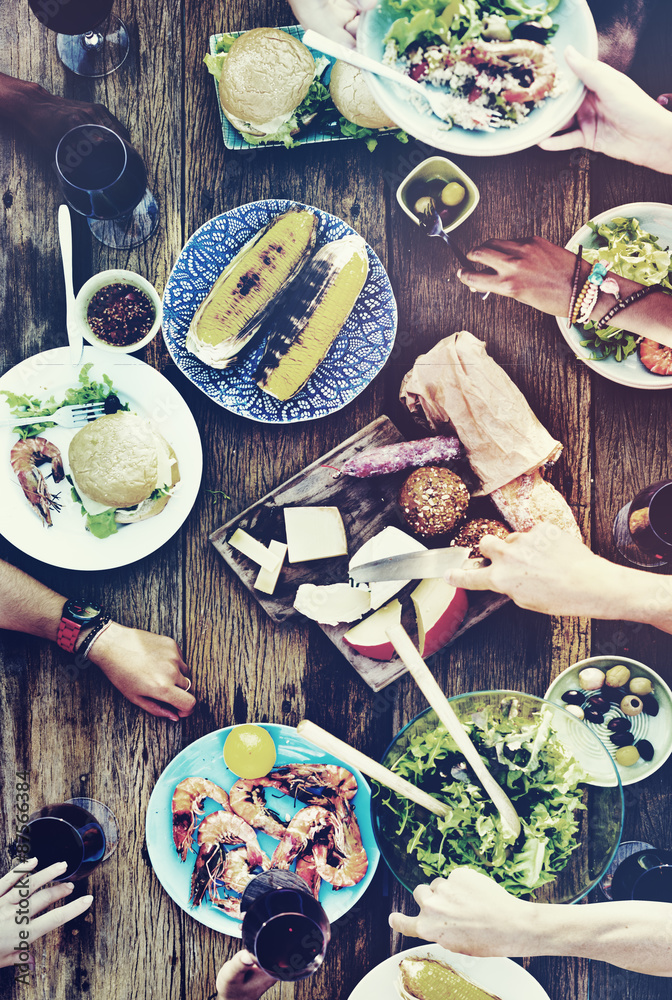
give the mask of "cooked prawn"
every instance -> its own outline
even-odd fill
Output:
[[[286,794],[311,804],[327,806],[338,796],[348,799],[353,798],[357,791],[357,782],[353,774],[345,768],[329,764],[324,765],[292,764],[275,768],[263,782],[268,782]],[[318,794],[309,789],[321,789],[323,794]]]
[[[226,865],[227,855],[223,845],[230,844],[245,844],[247,857],[250,868],[262,867],[265,871],[271,866],[267,856],[262,852],[254,829],[240,817],[229,811],[219,810],[209,815],[200,823],[197,840],[199,849],[191,881],[191,901],[195,906],[201,903],[207,889],[212,900],[217,894],[215,885]]]
[[[313,845],[310,844],[297,856],[295,870],[296,874],[305,880],[315,899],[319,901],[319,894],[322,880],[316,869],[315,862],[313,856]]]
[[[51,509],[60,510],[61,506],[58,502],[58,495],[51,495],[47,488],[45,478],[36,466],[44,462],[51,462],[54,482],[59,483],[64,477],[64,469],[59,449],[42,436],[18,440],[10,451],[10,462],[26,497],[47,526],[52,526]]]
[[[538,102],[549,94],[555,83],[557,68],[553,57],[547,46],[528,39],[515,39],[505,42],[490,42],[482,40],[474,40],[461,48],[460,57],[462,61],[478,66],[487,65],[495,66],[510,70],[527,70],[533,79],[528,85],[512,84],[502,93],[503,98],[510,103]]]
[[[277,787],[274,783],[264,778],[259,779],[240,779],[234,783],[229,793],[229,804],[233,811],[256,829],[277,839],[281,839],[284,834],[287,824],[282,822],[275,812],[268,808],[265,801],[263,787]]]
[[[191,842],[196,823],[196,817],[203,813],[202,805],[205,798],[211,798],[227,810],[230,808],[227,793],[217,785],[208,779],[194,776],[185,779],[176,786],[172,800],[172,818],[173,836],[176,849],[182,861],[186,861],[187,853],[193,849]]]
[[[275,850],[271,860],[271,868],[288,869],[297,856],[313,843],[318,834],[333,825],[333,812],[321,806],[313,805],[301,809],[292,817],[282,838]]]
[[[351,803],[339,799],[336,805],[332,821],[334,833],[333,851],[329,850],[329,845],[320,842],[314,844],[312,853],[318,875],[335,888],[341,888],[358,884],[364,877],[368,868],[368,858],[362,843],[361,834]]]

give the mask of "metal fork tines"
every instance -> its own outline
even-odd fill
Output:
[[[471,263],[461,249],[445,231],[443,227],[443,223],[437,210],[433,209],[432,211],[423,216],[420,220],[421,226],[429,237],[438,237],[444,240],[460,263],[462,267],[471,268]],[[490,291],[479,293],[483,300],[488,298]]]
[[[53,423],[70,429],[82,426],[97,419],[105,413],[105,402],[93,402],[86,404],[80,404],[58,408],[52,415],[44,416],[20,416],[0,421],[0,427],[18,427],[38,424]]]

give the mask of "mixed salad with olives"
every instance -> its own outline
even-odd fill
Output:
[[[447,818],[431,815],[416,804],[375,783],[374,799],[378,800],[379,830],[392,843],[406,842],[406,853],[414,855],[428,879],[449,874],[455,867],[466,866],[495,878],[504,888],[516,895],[525,895],[554,880],[579,845],[577,812],[584,809],[582,784],[587,775],[552,729],[552,714],[544,708],[530,719],[517,716],[517,700],[512,698],[502,704],[503,715],[484,708],[465,728],[495,779],[504,788],[521,820],[522,832],[513,844],[502,828],[496,808],[475,778],[443,725],[413,736],[405,752],[390,766],[392,770],[451,806]]]

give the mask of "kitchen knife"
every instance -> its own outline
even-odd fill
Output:
[[[458,546],[454,546],[418,552],[414,552],[380,559],[349,569],[349,578],[356,583],[369,583],[385,581],[422,579],[442,577],[446,570],[453,568],[461,568],[471,554],[471,548]]]
[[[70,360],[72,365],[78,365],[81,359],[83,344],[83,336],[80,323],[76,320],[75,309],[75,299],[72,272],[72,227],[69,207],[64,204],[59,206],[58,217],[59,238],[62,258],[66,297],[66,327],[70,349]]]

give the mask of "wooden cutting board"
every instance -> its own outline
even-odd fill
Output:
[[[266,546],[271,540],[286,541],[283,506],[336,506],[342,514],[350,556],[367,540],[390,524],[408,531],[400,512],[397,500],[400,486],[409,471],[364,479],[347,476],[337,476],[335,471],[347,460],[370,447],[398,442],[404,437],[387,417],[381,416],[215,531],[210,537],[211,542],[270,617],[279,624],[294,619],[308,624],[308,620],[293,608],[297,588],[303,583],[327,584],[348,581],[348,557],[320,560],[293,565],[285,563],[273,595],[269,596],[253,588],[260,567],[227,543],[236,528],[242,528]],[[341,640],[352,624],[319,626],[374,691],[379,691],[407,671],[397,656],[389,661],[376,661],[357,652]],[[461,627],[452,641],[506,603],[509,598],[489,592],[470,592],[469,609]],[[403,604],[402,622],[417,644],[417,629],[409,595],[416,583],[411,583],[397,595]],[[450,465],[473,489],[477,485],[468,464],[464,461]],[[476,512],[474,516],[500,516],[491,508]],[[486,498],[477,503],[489,504]]]

